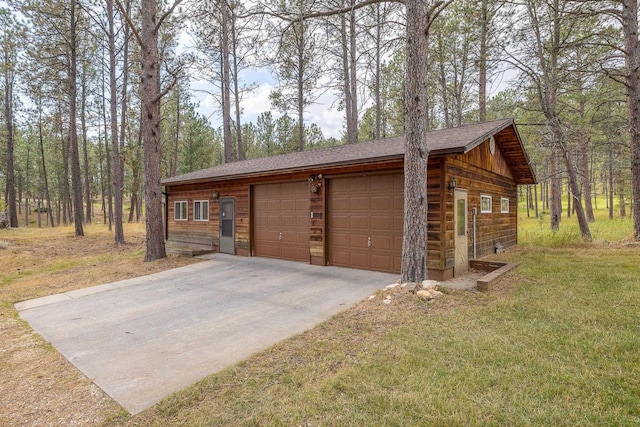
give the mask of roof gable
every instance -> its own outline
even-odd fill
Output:
[[[228,179],[288,171],[297,171],[325,167],[404,158],[404,136],[397,137],[317,149],[229,163],[162,180],[162,184],[167,185],[188,183],[220,179]],[[432,131],[427,134],[430,156],[438,156],[450,154],[466,153],[493,136],[503,152],[518,184],[535,184],[535,177],[512,119],[501,120]]]

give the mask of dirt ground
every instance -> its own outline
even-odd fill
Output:
[[[152,273],[189,264],[196,260],[174,256],[148,263],[144,262],[145,225],[138,224],[125,226],[126,244],[117,246],[113,243],[113,234],[103,225],[88,225],[84,237],[74,237],[73,227],[50,229],[24,228],[0,231],[0,426],[67,426],[96,425],[122,414],[123,409],[96,386],[19,318],[13,304],[20,301]]]

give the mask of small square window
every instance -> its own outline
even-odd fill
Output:
[[[492,196],[486,195],[481,195],[481,213],[491,213],[492,211]]]
[[[177,220],[187,220],[188,218],[188,205],[187,201],[176,201],[174,204],[174,219]]]
[[[194,201],[194,221],[208,221],[209,217],[209,203],[206,199],[202,201]]]
[[[501,198],[501,213],[509,213],[509,199],[507,198]]]

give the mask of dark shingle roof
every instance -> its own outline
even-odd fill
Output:
[[[286,171],[296,171],[314,168],[350,164],[364,163],[389,159],[400,158],[404,157],[404,136],[317,149],[229,163],[169,178],[163,179],[162,184],[168,185],[219,179],[239,178],[253,175]],[[466,153],[492,136],[514,124],[512,119],[504,119],[496,121],[488,122],[448,129],[436,130],[428,133],[427,138],[430,155],[437,155],[461,153]],[[522,149],[525,160],[526,155]]]

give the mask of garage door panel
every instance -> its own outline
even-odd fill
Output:
[[[402,250],[403,240],[402,236],[394,236],[394,252],[399,253],[401,253]]]
[[[401,172],[393,174],[337,178],[328,181],[327,194],[327,236],[329,264],[391,272],[399,272],[403,237],[404,178]],[[372,244],[369,248],[369,238]]]
[[[292,212],[288,212],[290,213],[284,214],[280,217],[280,225],[284,228],[295,228],[296,226],[296,217],[294,213]]]
[[[332,215],[331,220],[332,228],[335,230],[342,230],[348,228],[349,224],[349,217],[345,215],[337,215],[337,214],[333,216]]]
[[[371,269],[377,270],[388,271],[392,270],[393,266],[393,257],[389,257],[388,254],[379,254],[371,253]]]
[[[332,202],[332,208],[335,213],[341,212],[345,212],[349,211],[349,202],[347,197],[346,196],[344,197],[334,197],[333,201]]]
[[[261,256],[302,261],[309,261],[309,208],[308,183],[304,181],[257,185],[253,187],[253,221],[254,255]]]
[[[350,252],[349,261],[350,266],[361,268],[370,268],[370,258],[368,253],[364,253],[354,251]]]
[[[349,246],[349,247],[354,249],[357,248],[368,248],[368,242],[369,236],[365,234],[357,234],[353,233],[355,234],[349,234],[348,238]]]
[[[377,189],[375,191],[380,191],[389,192],[393,190],[394,186],[395,178],[391,176],[387,175],[376,175],[371,177],[370,181],[371,183],[371,188]]]
[[[368,212],[370,209],[370,198],[366,196],[352,196],[349,201],[349,210],[352,212],[356,212],[361,211]]]
[[[380,232],[381,231],[392,232],[394,229],[394,218],[388,215],[384,216],[372,215],[370,219],[371,226],[372,230]]]
[[[393,251],[394,247],[393,242],[393,236],[382,236],[378,235],[371,240],[372,244],[371,246],[372,252],[381,251],[390,252],[388,251]]]
[[[351,215],[348,219],[349,228],[353,230],[369,230],[369,216],[363,215]]]
[[[303,246],[309,243],[310,237],[308,232],[297,231],[295,235],[295,240],[298,245],[299,246]]]
[[[363,192],[370,192],[370,179],[367,177],[353,177],[347,180],[348,183],[346,187],[350,193]]]
[[[373,196],[371,199],[371,212],[393,212],[394,208],[394,199],[392,195],[386,195],[384,196]]]
[[[332,236],[331,237],[332,247],[336,249],[348,247],[349,237],[348,233],[335,232],[330,235]]]

